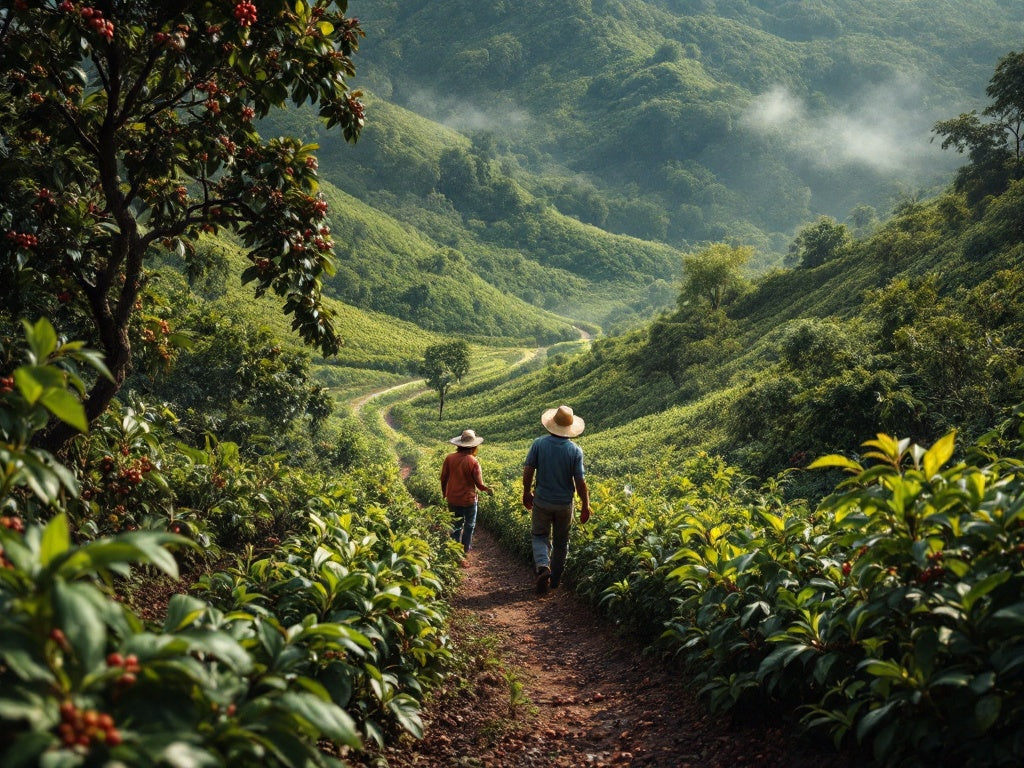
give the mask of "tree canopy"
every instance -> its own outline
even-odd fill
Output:
[[[998,194],[1005,190],[1010,180],[1024,178],[1024,65],[1024,52],[1010,52],[999,60],[985,93],[993,100],[979,115],[975,110],[934,124],[933,132],[943,137],[942,148],[968,154],[971,162],[958,172],[957,187],[967,192],[969,199],[978,200],[987,195]]]
[[[420,367],[421,374],[425,377],[427,384],[439,394],[438,420],[442,418],[445,399],[447,393],[452,384],[461,381],[468,371],[470,359],[469,346],[464,340],[458,339],[432,345],[426,348]]]
[[[753,248],[746,246],[735,246],[724,243],[714,243],[696,253],[683,256],[684,270],[683,290],[680,297],[681,301],[692,300],[707,303],[712,310],[717,310],[730,297],[742,291],[747,286],[741,271],[753,256]]]
[[[165,248],[188,258],[203,233],[231,232],[244,244],[250,264],[241,279],[254,283],[257,296],[269,291],[281,297],[299,335],[327,355],[337,350],[340,340],[321,295],[321,277],[334,271],[326,202],[318,190],[316,147],[288,137],[263,140],[255,122],[288,101],[313,104],[328,127],[339,125],[345,140],[356,141],[365,120],[359,92],[347,90],[361,29],[343,0],[300,2],[169,3],[152,1],[88,4],[64,1],[4,3],[0,11],[0,231],[0,317],[7,323],[20,316],[51,316],[63,331],[88,339],[103,351],[113,379],[98,379],[90,390],[86,407],[90,419],[102,412],[123,382],[131,362],[131,319],[140,311],[148,260]]]
[[[799,233],[790,247],[787,262],[797,263],[802,267],[808,268],[818,266],[837,257],[847,247],[851,240],[850,234],[846,226],[837,222],[832,217],[822,216],[815,222],[804,227]]]

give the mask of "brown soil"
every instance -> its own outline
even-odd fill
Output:
[[[648,768],[818,768],[849,768],[855,764],[850,758],[803,742],[792,735],[792,728],[741,727],[725,718],[712,716],[690,690],[683,674],[660,661],[643,655],[643,647],[620,634],[564,586],[543,596],[537,595],[530,565],[507,555],[487,532],[478,528],[462,585],[454,599],[454,635],[463,655],[473,658],[460,679],[451,681],[428,705],[424,713],[426,732],[420,741],[407,740],[379,756],[346,760],[356,768],[371,766],[451,768],[567,768],[571,766],[642,766]]]

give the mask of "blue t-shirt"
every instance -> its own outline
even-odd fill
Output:
[[[536,469],[535,500],[551,505],[566,505],[572,503],[575,492],[574,478],[582,479],[584,475],[583,450],[569,439],[549,434],[534,440],[527,454],[524,465]]]

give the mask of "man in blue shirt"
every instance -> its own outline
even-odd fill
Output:
[[[534,439],[525,459],[523,475],[523,506],[532,512],[532,545],[535,568],[537,593],[542,594],[559,585],[568,552],[569,533],[572,521],[575,495],[580,497],[580,522],[585,523],[590,517],[589,493],[584,476],[583,451],[570,439],[582,433],[585,427],[585,421],[574,414],[571,407],[564,405],[544,411],[540,421],[550,434]]]

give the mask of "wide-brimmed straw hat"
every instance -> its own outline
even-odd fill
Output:
[[[566,405],[562,405],[557,408],[546,409],[541,416],[541,422],[546,429],[553,434],[565,437],[574,437],[582,433],[586,427],[583,419],[575,415],[572,408]]]
[[[484,442],[484,438],[477,436],[474,430],[470,429],[466,429],[458,436],[449,440],[451,444],[461,447],[474,447],[479,445]]]

